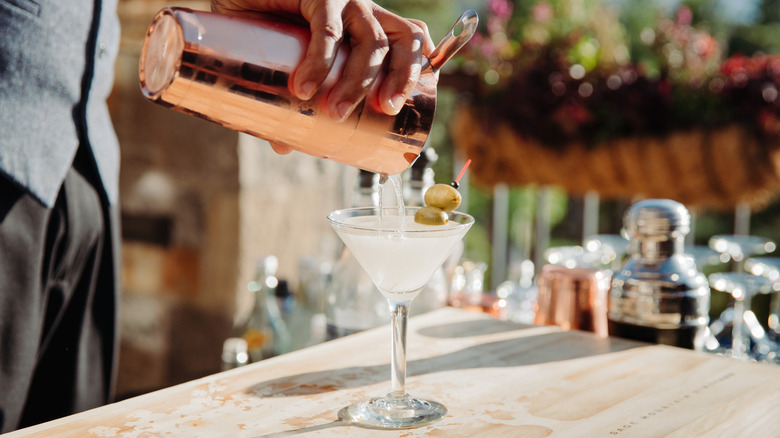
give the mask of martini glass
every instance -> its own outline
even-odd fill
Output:
[[[446,415],[448,409],[438,402],[418,399],[405,392],[406,364],[406,326],[410,304],[457,245],[474,222],[474,218],[464,213],[450,212],[447,225],[422,225],[414,222],[414,215],[418,208],[406,208],[402,217],[397,208],[366,207],[338,210],[327,215],[331,225],[389,303],[391,312],[391,391],[385,395],[358,401],[344,409],[340,414],[346,420],[353,424],[365,427],[383,429],[403,429],[424,426],[439,420]]]

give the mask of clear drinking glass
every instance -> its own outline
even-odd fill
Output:
[[[767,348],[772,351],[767,351],[762,356],[769,361],[780,363],[780,257],[756,257],[746,260],[745,265],[745,269],[755,275],[758,275],[766,278],[772,283],[772,287],[768,301],[768,308],[766,313],[766,317],[761,324],[766,326]]]
[[[707,244],[722,255],[721,261],[726,262],[733,261],[732,271],[736,272],[742,272],[745,259],[752,256],[757,256],[772,253],[776,248],[776,244],[771,240],[760,236],[742,235],[730,235],[726,234],[712,236]]]
[[[621,234],[595,234],[584,239],[583,245],[586,250],[593,253],[610,254],[614,254],[610,267],[614,272],[620,269],[628,252],[629,240]]]
[[[736,274],[750,275],[745,266],[746,260],[751,257],[762,256],[774,252],[776,248],[775,242],[767,238],[753,235],[731,234],[714,235],[709,239],[708,246],[720,254],[720,263],[730,263],[730,270]],[[730,302],[721,314],[710,323],[710,331],[717,336],[731,325],[732,329],[732,348],[728,352],[731,356],[743,354],[734,350],[733,344],[747,341],[748,345],[737,345],[738,348],[745,348],[745,358],[750,348],[750,337],[741,337],[745,329],[745,316],[750,320],[756,316],[750,311],[744,311],[744,298],[740,300],[734,297],[732,291],[719,289],[710,279],[712,290],[726,292],[732,295],[733,306]],[[751,293],[745,290],[745,284],[737,284],[737,293]],[[720,285],[734,287],[733,282],[721,279]],[[718,300],[714,294],[712,304],[717,307]],[[739,338],[733,334],[734,332],[741,330]],[[733,281],[738,277],[734,276]]]
[[[700,245],[686,245],[684,249],[684,254],[692,259],[698,268],[702,270],[708,267],[717,265],[724,263],[721,258],[721,254],[717,251],[708,246]]]
[[[759,275],[768,278],[772,283],[772,288],[769,306],[768,319],[767,324],[770,331],[770,335],[774,341],[780,342],[780,257],[757,257],[746,260],[745,269],[755,275]]]
[[[598,243],[591,241],[589,245],[582,246],[578,245],[568,245],[551,247],[545,250],[544,255],[544,260],[549,264],[558,265],[570,268],[584,268],[613,269],[618,257],[618,252],[611,245]]]
[[[400,216],[397,208],[366,207],[340,210],[335,211],[328,215],[328,221],[389,303],[391,312],[391,391],[385,395],[355,402],[340,412],[340,416],[353,424],[380,429],[401,429],[419,427],[438,421],[446,415],[448,409],[438,402],[418,399],[405,392],[406,364],[406,327],[410,304],[460,241],[474,222],[473,216],[458,212],[449,212],[449,224],[438,226],[421,225],[414,222],[413,217],[418,208],[405,208],[404,217]]]
[[[756,319],[750,308],[750,304],[754,296],[760,293],[768,293],[771,289],[771,282],[766,278],[746,273],[727,272],[711,274],[708,278],[712,289],[731,294],[734,301],[732,323],[732,339],[731,348],[728,352],[733,359],[747,360],[752,358],[751,347],[751,334],[752,324]]]

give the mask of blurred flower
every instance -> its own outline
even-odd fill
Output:
[[[565,145],[575,140],[593,144],[608,138],[641,134],[662,136],[672,130],[734,122],[751,123],[764,135],[780,135],[780,56],[735,56],[725,59],[721,43],[704,28],[696,27],[692,10],[682,5],[672,17],[659,15],[654,24],[637,31],[637,42],[633,45],[617,13],[606,2],[597,0],[488,0],[487,15],[481,30],[459,54],[462,71],[474,74],[482,80],[472,99],[472,104],[481,107],[487,121],[504,120],[523,135],[530,135],[551,146]],[[629,46],[640,52],[632,54]]]
[[[498,18],[507,19],[511,17],[514,7],[513,3],[508,0],[489,0],[488,5],[488,9],[491,15]]]
[[[554,12],[553,8],[548,2],[544,1],[540,1],[539,3],[535,4],[532,10],[533,11],[532,16],[534,20],[544,23],[548,22],[552,19]]]

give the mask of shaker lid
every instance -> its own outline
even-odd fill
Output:
[[[185,45],[185,40],[180,22],[180,18],[176,11],[166,8],[158,12],[148,30],[142,48],[139,64],[139,76],[143,93],[148,99],[155,100],[172,84],[177,75],[180,68]]]
[[[648,199],[636,203],[631,206],[624,216],[624,227],[629,235],[660,235],[687,234],[690,230],[690,215],[684,204],[668,199]]]

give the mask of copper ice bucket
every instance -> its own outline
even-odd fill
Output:
[[[566,330],[575,329],[593,332],[601,337],[608,336],[607,311],[607,296],[609,289],[611,277],[611,272],[603,269],[571,268],[553,264],[543,265],[538,278],[538,296],[534,323],[540,325],[557,325]]]

